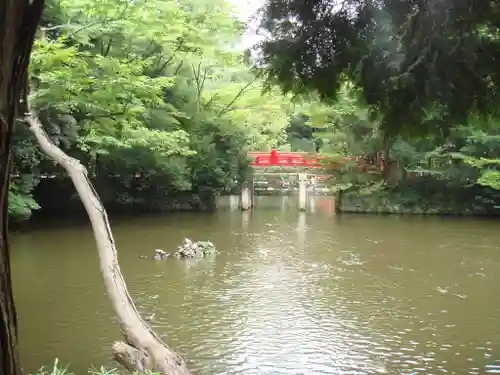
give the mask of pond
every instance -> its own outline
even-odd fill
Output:
[[[117,242],[122,269],[130,291],[141,313],[154,316],[152,326],[185,357],[195,374],[339,374],[477,374],[500,373],[500,222],[481,219],[347,215],[334,216],[331,197],[319,197],[310,203],[310,212],[297,211],[295,197],[260,197],[253,212],[239,212],[232,196],[213,214],[187,213],[113,220],[112,224]],[[111,344],[120,338],[120,333],[104,289],[90,226],[56,223],[45,228],[12,235],[12,256],[15,294],[19,316],[22,359],[25,370],[33,371],[44,365],[51,365],[55,357],[79,374],[85,374],[90,366],[117,367],[111,357]],[[172,259],[156,263],[151,258],[154,248],[173,249],[185,238],[213,241],[222,253],[213,258],[190,263]]]

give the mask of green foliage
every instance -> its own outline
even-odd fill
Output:
[[[20,179],[21,181],[12,180],[8,196],[9,206],[9,215],[15,220],[26,220],[30,218],[32,211],[41,208],[36,201],[35,201],[31,192],[36,182],[31,175],[23,175]]]
[[[192,147],[198,152],[187,160],[192,172],[192,181],[197,188],[207,189],[218,192],[232,190],[235,186],[243,181],[249,172],[249,168],[246,154],[247,148],[243,146],[245,141],[244,135],[235,133],[231,134],[226,134],[222,133],[215,124],[206,124],[207,127],[211,127],[213,130],[209,132],[199,132],[193,136],[193,142]]]
[[[381,128],[390,135],[404,134],[423,135],[431,132],[439,134],[466,120],[471,112],[486,114],[498,113],[498,90],[500,82],[497,66],[499,49],[498,24],[499,8],[497,2],[492,0],[478,1],[471,0],[457,1],[439,0],[435,3],[424,1],[398,1],[386,0],[375,2],[358,0],[340,3],[333,0],[304,1],[300,0],[267,0],[262,13],[262,25],[267,39],[257,46],[259,59],[258,64],[265,72],[270,82],[279,82],[285,92],[304,93],[317,92],[325,101],[337,99],[344,82],[349,81],[359,88],[360,100],[381,117]],[[429,112],[439,112],[438,116],[429,116]]]
[[[225,0],[166,0],[141,0],[132,2],[120,0],[49,0],[31,59],[31,105],[37,112],[52,140],[67,153],[80,159],[87,168],[106,204],[130,208],[161,209],[171,197],[184,192],[212,195],[235,188],[248,172],[247,150],[267,150],[285,143],[285,132],[291,108],[288,99],[274,92],[263,93],[263,81],[254,76],[244,62],[243,52],[235,48],[243,32],[243,24],[234,18],[234,12]],[[27,217],[30,210],[37,207],[30,194],[39,182],[43,184],[46,178],[64,179],[62,172],[41,154],[25,124],[20,124],[15,142],[14,175],[16,180],[11,190],[11,212],[19,219]]]
[[[337,184],[351,189],[383,192],[407,197],[415,203],[422,197],[452,204],[450,196],[471,204],[479,200],[489,207],[496,207],[499,201],[500,145],[498,118],[500,78],[497,67],[499,45],[497,21],[500,9],[495,1],[439,1],[435,3],[410,1],[351,1],[340,4],[332,0],[305,2],[297,0],[267,0],[261,13],[266,39],[255,47],[259,51],[255,66],[265,74],[268,82],[280,84],[284,92],[298,94],[305,102],[299,118],[292,124],[291,131],[299,139],[321,139],[320,152],[338,162],[348,155],[361,156],[365,161],[378,162],[383,155],[387,166],[380,177],[358,172],[354,162],[343,162],[340,169],[336,165]]]
[[[500,190],[500,158],[496,159],[489,159],[481,157],[481,158],[467,157],[463,158],[464,162],[480,170],[480,176],[477,181],[481,185],[493,188],[493,189]]]
[[[40,174],[38,168],[41,161],[41,155],[33,138],[26,127],[16,126],[13,142],[16,146],[13,150],[13,162],[10,187],[8,196],[9,206],[9,216],[15,221],[22,221],[30,218],[33,210],[36,210],[40,208],[38,204],[33,197],[32,192],[34,188],[40,181]]]
[[[497,77],[488,60],[498,40],[491,38],[490,16],[483,14],[473,21],[442,20],[441,10],[428,11],[410,2],[350,3],[337,11],[325,11],[333,2],[322,0],[314,6],[294,0],[269,0],[263,22],[271,37],[260,46],[268,81],[254,75],[246,64],[243,52],[236,48],[244,28],[233,16],[234,12],[224,0],[141,0],[132,2],[121,0],[49,0],[31,60],[31,106],[36,109],[51,139],[66,152],[82,160],[106,204],[113,207],[163,210],[170,198],[186,193],[207,197],[208,201],[216,194],[234,190],[249,174],[246,152],[271,150],[316,151],[336,162],[353,155],[378,164],[382,155],[395,166],[397,181],[382,185],[381,179],[394,180],[390,175],[359,173],[355,161],[343,162],[335,171],[338,186],[384,190],[404,187],[406,194],[433,194],[442,191],[463,191],[490,197],[492,189],[499,189],[499,130],[494,112],[487,118],[480,114],[494,105]],[[25,219],[37,207],[32,191],[49,180],[63,185],[65,174],[43,155],[24,123],[20,122],[15,133],[13,179],[10,195],[10,212],[14,218]],[[485,59],[465,58],[466,53],[485,47]],[[283,89],[301,96],[283,95],[268,83],[278,81]],[[446,6],[456,16],[465,12],[461,5],[451,3]],[[460,34],[468,21],[470,35]],[[479,12],[477,3],[467,11]],[[424,37],[424,31],[441,31]]]
[[[387,139],[378,119],[371,117],[369,108],[360,105],[356,98],[356,90],[350,85],[345,85],[338,93],[337,103],[333,106],[323,104],[308,94],[296,108],[301,115],[292,121],[289,130],[296,138],[321,140],[319,150],[322,155],[328,156],[333,165],[325,164],[336,177],[336,188],[361,196],[367,195],[383,201],[392,200],[403,207],[428,207],[439,203],[443,212],[485,212],[497,215],[500,201],[499,181],[500,165],[500,130],[497,119],[470,115],[465,125],[451,127],[446,136],[429,135],[420,137],[399,135]],[[370,173],[360,171],[354,160],[348,161],[344,159],[349,156],[360,156],[362,163],[372,162],[377,166],[382,155],[386,161],[386,169],[383,174],[374,170]]]
[[[53,367],[50,369],[41,368],[41,369],[30,375],[76,375],[69,371],[67,367],[62,367],[60,364],[58,359],[56,357]],[[91,368],[88,372],[88,374],[93,375],[120,375],[120,372],[116,369],[106,370],[102,365],[99,369]],[[159,373],[154,372],[147,370],[141,373],[135,372],[131,375],[159,375]]]

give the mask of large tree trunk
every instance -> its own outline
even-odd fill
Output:
[[[0,232],[0,366],[0,375],[21,375],[21,367],[19,363],[17,343],[17,328],[16,313],[12,291],[8,239],[8,196],[11,159],[12,136],[14,128],[14,123],[20,101],[25,96],[29,58],[36,30],[44,5],[44,0],[0,0]]]
[[[51,141],[35,113],[26,115],[26,120],[44,152],[67,171],[88,214],[91,222],[98,251],[101,269],[108,295],[119,319],[125,342],[118,342],[113,345],[113,351],[117,361],[132,371],[152,370],[168,375],[188,375],[189,371],[183,360],[156,335],[140,316],[128,292],[118,264],[117,251],[105,209],[87,175],[87,171],[78,160],[67,155]]]

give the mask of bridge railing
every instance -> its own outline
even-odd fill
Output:
[[[340,169],[345,162],[350,161],[354,161],[357,168],[365,171],[384,168],[383,160],[381,160],[380,165],[373,161],[363,157],[349,156],[340,161],[336,162],[332,161],[328,162],[328,158],[322,156],[312,155],[310,153],[300,152],[278,152],[272,149],[271,153],[257,152],[251,152],[247,154],[255,159],[249,164],[254,167],[267,167],[271,166],[292,167],[297,167],[320,168],[324,167],[334,169]]]
[[[304,167],[317,168],[321,167],[321,165],[316,158],[310,159],[305,158],[302,156],[285,156],[279,155],[278,157],[273,159],[271,156],[257,156],[254,161],[249,164],[255,167],[279,166],[300,167]]]

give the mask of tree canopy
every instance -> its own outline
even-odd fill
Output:
[[[492,2],[412,2],[316,1],[268,0],[261,13],[266,40],[256,46],[259,69],[267,74],[266,78],[252,72],[238,44],[246,25],[236,19],[234,10],[224,1],[121,1],[49,0],[34,45],[30,74],[32,89],[30,101],[52,139],[67,153],[79,158],[87,168],[108,208],[156,210],[169,209],[171,196],[194,193],[208,197],[235,189],[249,171],[246,155],[248,150],[265,151],[274,148],[298,151],[315,151],[335,157],[361,155],[371,158],[382,151],[390,151],[392,160],[404,161],[406,169],[413,170],[418,153],[446,154],[467,169],[479,172],[474,181],[497,187],[496,126],[497,73],[495,64],[497,45],[495,22],[497,9]],[[38,200],[48,190],[73,192],[64,173],[39,152],[32,134],[20,123],[14,135],[14,169],[9,193],[10,211],[16,219],[28,218],[32,212],[52,199]],[[470,141],[481,147],[460,149]],[[442,146],[458,142],[452,149]],[[273,85],[278,82],[285,94]]]
[[[32,91],[30,101],[51,137],[63,150],[80,159],[88,169],[107,206],[164,209],[166,195],[205,190],[215,193],[233,189],[248,171],[247,150],[269,150],[285,142],[285,129],[294,107],[288,99],[275,91],[262,94],[264,82],[253,74],[245,63],[243,50],[236,48],[245,26],[234,17],[234,10],[224,1],[158,1],[146,0],[133,2],[118,0],[94,1],[69,0],[65,1],[48,1],[35,44],[30,68]],[[33,137],[21,123],[16,130],[14,148],[14,170],[10,193],[10,210],[15,217],[26,218],[38,205],[32,195],[42,181],[49,179],[62,182],[56,186],[63,187],[66,176],[40,153]]]
[[[259,64],[272,82],[278,82],[285,92],[301,93],[315,91],[325,100],[335,99],[344,81],[355,83],[361,100],[370,111],[382,116],[381,127],[388,134],[425,134],[429,132],[443,133],[457,123],[465,122],[471,112],[486,115],[497,113],[500,78],[497,65],[500,54],[500,41],[498,37],[500,13],[498,2],[491,0],[480,1],[468,0],[403,1],[395,0],[372,1],[358,0],[341,1],[331,0],[267,0],[261,14],[265,40],[257,46]]]

